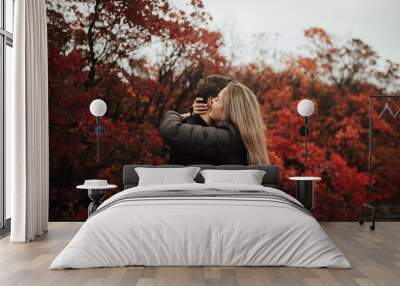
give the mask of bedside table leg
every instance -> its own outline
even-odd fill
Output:
[[[314,207],[314,194],[313,181],[302,180],[298,180],[297,182],[296,180],[296,197],[308,210],[312,210]]]
[[[101,189],[89,189],[88,191],[88,195],[89,197],[92,201],[88,207],[88,218],[93,212],[97,211],[96,210],[100,205],[105,196],[105,190]]]

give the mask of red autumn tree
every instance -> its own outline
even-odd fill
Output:
[[[48,1],[50,122],[51,219],[76,219],[81,220],[85,218],[87,201],[86,194],[78,196],[74,187],[88,178],[103,177],[121,186],[122,165],[130,163],[145,163],[160,164],[164,162],[166,154],[159,136],[157,125],[163,112],[167,109],[188,105],[187,101],[192,101],[194,87],[204,72],[217,72],[224,63],[224,58],[219,54],[220,34],[206,30],[202,27],[210,18],[204,11],[201,1],[192,1],[190,4],[194,12],[189,14],[171,6],[168,1],[73,1],[63,1],[62,7],[58,2]],[[95,119],[89,112],[89,103],[96,98],[101,98],[106,101],[108,108],[107,115],[100,120],[107,132],[101,139],[101,160],[96,163],[95,156],[96,145],[94,130]],[[150,65],[146,59],[137,54],[139,49],[151,43],[156,38],[164,47],[161,59],[156,65]]]
[[[50,141],[50,220],[85,220],[88,201],[86,193],[77,193],[74,187],[89,178],[105,178],[122,187],[122,165],[127,164],[163,164],[168,156],[158,133],[158,125],[164,112],[169,109],[185,111],[195,96],[194,90],[199,79],[214,73],[231,75],[248,85],[256,94],[261,104],[267,129],[266,133],[271,162],[281,167],[283,190],[293,194],[295,185],[288,180],[289,176],[308,174],[322,176],[323,180],[317,184],[317,204],[314,214],[320,219],[356,219],[357,207],[366,200],[367,183],[368,125],[368,95],[388,95],[399,87],[399,65],[388,60],[382,68],[379,55],[360,39],[352,39],[344,43],[334,42],[326,31],[316,27],[306,30],[305,35],[312,47],[305,56],[286,56],[286,67],[278,70],[269,64],[258,62],[239,67],[224,57],[219,50],[225,41],[220,33],[210,30],[208,24],[211,20],[201,1],[190,1],[188,10],[180,10],[166,0],[114,1],[98,0],[69,0],[60,2],[48,0]],[[378,102],[372,105],[378,146],[386,146],[377,150],[373,161],[380,166],[374,174],[374,182],[382,191],[375,193],[374,198],[383,204],[400,201],[398,171],[400,165],[396,141],[400,130],[394,118],[379,118],[380,106]],[[303,139],[297,132],[303,122],[296,110],[298,101],[307,97],[316,103],[316,113],[310,119],[309,159],[306,168],[303,163]],[[95,118],[89,113],[89,104],[96,97],[106,101],[108,109],[101,121],[107,131],[101,138],[101,160],[96,162]]]

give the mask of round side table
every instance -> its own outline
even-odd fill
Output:
[[[320,177],[306,176],[299,176],[297,177],[289,177],[290,180],[296,181],[296,199],[298,199],[308,210],[312,210],[314,207],[314,182],[316,181],[320,181],[321,179]]]
[[[88,209],[88,217],[98,208],[103,201],[105,194],[107,190],[117,188],[117,185],[109,185],[111,184],[104,186],[95,186],[81,185],[77,186],[77,189],[87,189],[88,193],[88,197],[93,201],[89,204]]]

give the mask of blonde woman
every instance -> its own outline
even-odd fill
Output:
[[[172,147],[181,149],[190,152],[194,155],[201,154],[217,164],[263,165],[269,164],[263,124],[259,104],[256,97],[252,91],[244,85],[236,81],[232,81],[212,100],[209,106],[209,115],[216,125],[211,127],[187,124],[181,123],[191,114],[179,114],[173,111],[169,111],[165,114],[160,126],[160,134],[166,144]]]

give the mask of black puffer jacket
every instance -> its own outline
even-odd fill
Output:
[[[180,148],[173,146],[169,146],[169,155],[168,164],[177,165],[194,165],[192,164],[201,165],[215,165],[219,164],[213,159],[213,160],[202,154],[194,154],[191,152],[186,151]],[[206,127],[209,126],[199,115],[194,115],[184,119],[182,123],[186,124],[197,125]]]
[[[206,127],[198,125],[186,124],[182,123],[182,119],[178,113],[174,111],[168,111],[164,116],[160,126],[160,135],[166,144],[174,148],[179,148],[190,154],[197,155],[201,155],[209,159],[219,165],[226,164],[234,164],[247,165],[247,152],[242,140],[238,129],[230,123],[222,123],[218,124],[214,127]]]

